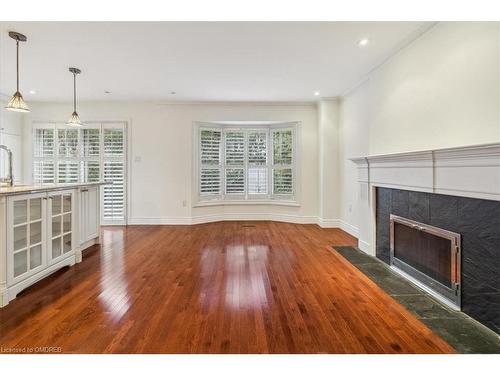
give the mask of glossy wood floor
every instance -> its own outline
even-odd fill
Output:
[[[221,222],[192,226],[151,226],[107,227],[102,230],[102,248],[96,246],[88,251],[82,263],[62,270],[25,291],[0,312],[0,348],[60,347],[63,353],[405,353],[453,353],[451,348],[337,253],[330,249],[331,245],[355,245],[354,238],[337,229],[322,229],[315,225],[300,225],[272,222]]]

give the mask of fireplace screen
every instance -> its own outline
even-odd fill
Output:
[[[404,218],[391,214],[390,219],[391,249],[391,267],[395,269],[405,277],[448,305],[456,309],[460,309],[460,238],[459,234]]]

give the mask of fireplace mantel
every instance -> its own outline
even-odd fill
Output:
[[[349,159],[358,165],[358,182],[366,184],[370,187],[376,186],[451,195],[494,200],[500,201],[500,143],[487,144],[391,154],[364,156]]]

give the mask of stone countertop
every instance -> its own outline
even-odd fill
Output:
[[[101,182],[77,183],[53,184],[33,185],[24,185],[4,186],[0,187],[0,197],[3,196],[23,194],[29,193],[60,190],[67,189],[85,187],[112,184],[112,182],[108,182],[100,181]]]

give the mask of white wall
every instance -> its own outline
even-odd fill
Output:
[[[13,156],[13,172],[15,184],[23,180],[23,114],[16,112],[8,111],[4,109],[7,102],[0,98],[0,144],[4,145],[11,149]],[[5,177],[8,172],[8,160],[6,151],[0,150],[0,176]]]
[[[106,102],[79,104],[79,114],[83,120],[127,120],[129,124],[129,220],[134,223],[185,223],[210,220],[223,215],[227,218],[269,218],[273,217],[298,222],[316,222],[318,214],[318,135],[317,112],[314,104],[232,104],[228,103],[196,104],[169,104]],[[222,206],[193,208],[192,192],[195,188],[192,184],[192,151],[193,121],[231,121],[233,120],[300,121],[300,159],[298,165],[300,207],[292,207],[264,205],[260,206]],[[28,129],[32,121],[66,121],[71,109],[71,104],[43,103],[32,102],[31,113],[25,116],[25,125]],[[31,147],[26,147],[25,179],[31,177]],[[27,132],[25,143],[31,145],[31,132]],[[142,161],[135,161],[138,156]],[[185,208],[182,201],[186,201]]]
[[[344,97],[341,106],[340,142],[341,146],[342,200],[341,219],[359,229],[359,241],[372,242],[372,224],[357,182],[355,164],[346,159],[356,156],[480,144],[500,141],[499,104],[499,67],[499,23],[471,23],[461,22],[457,23],[439,23],[401,51],[372,73],[367,80]]]

